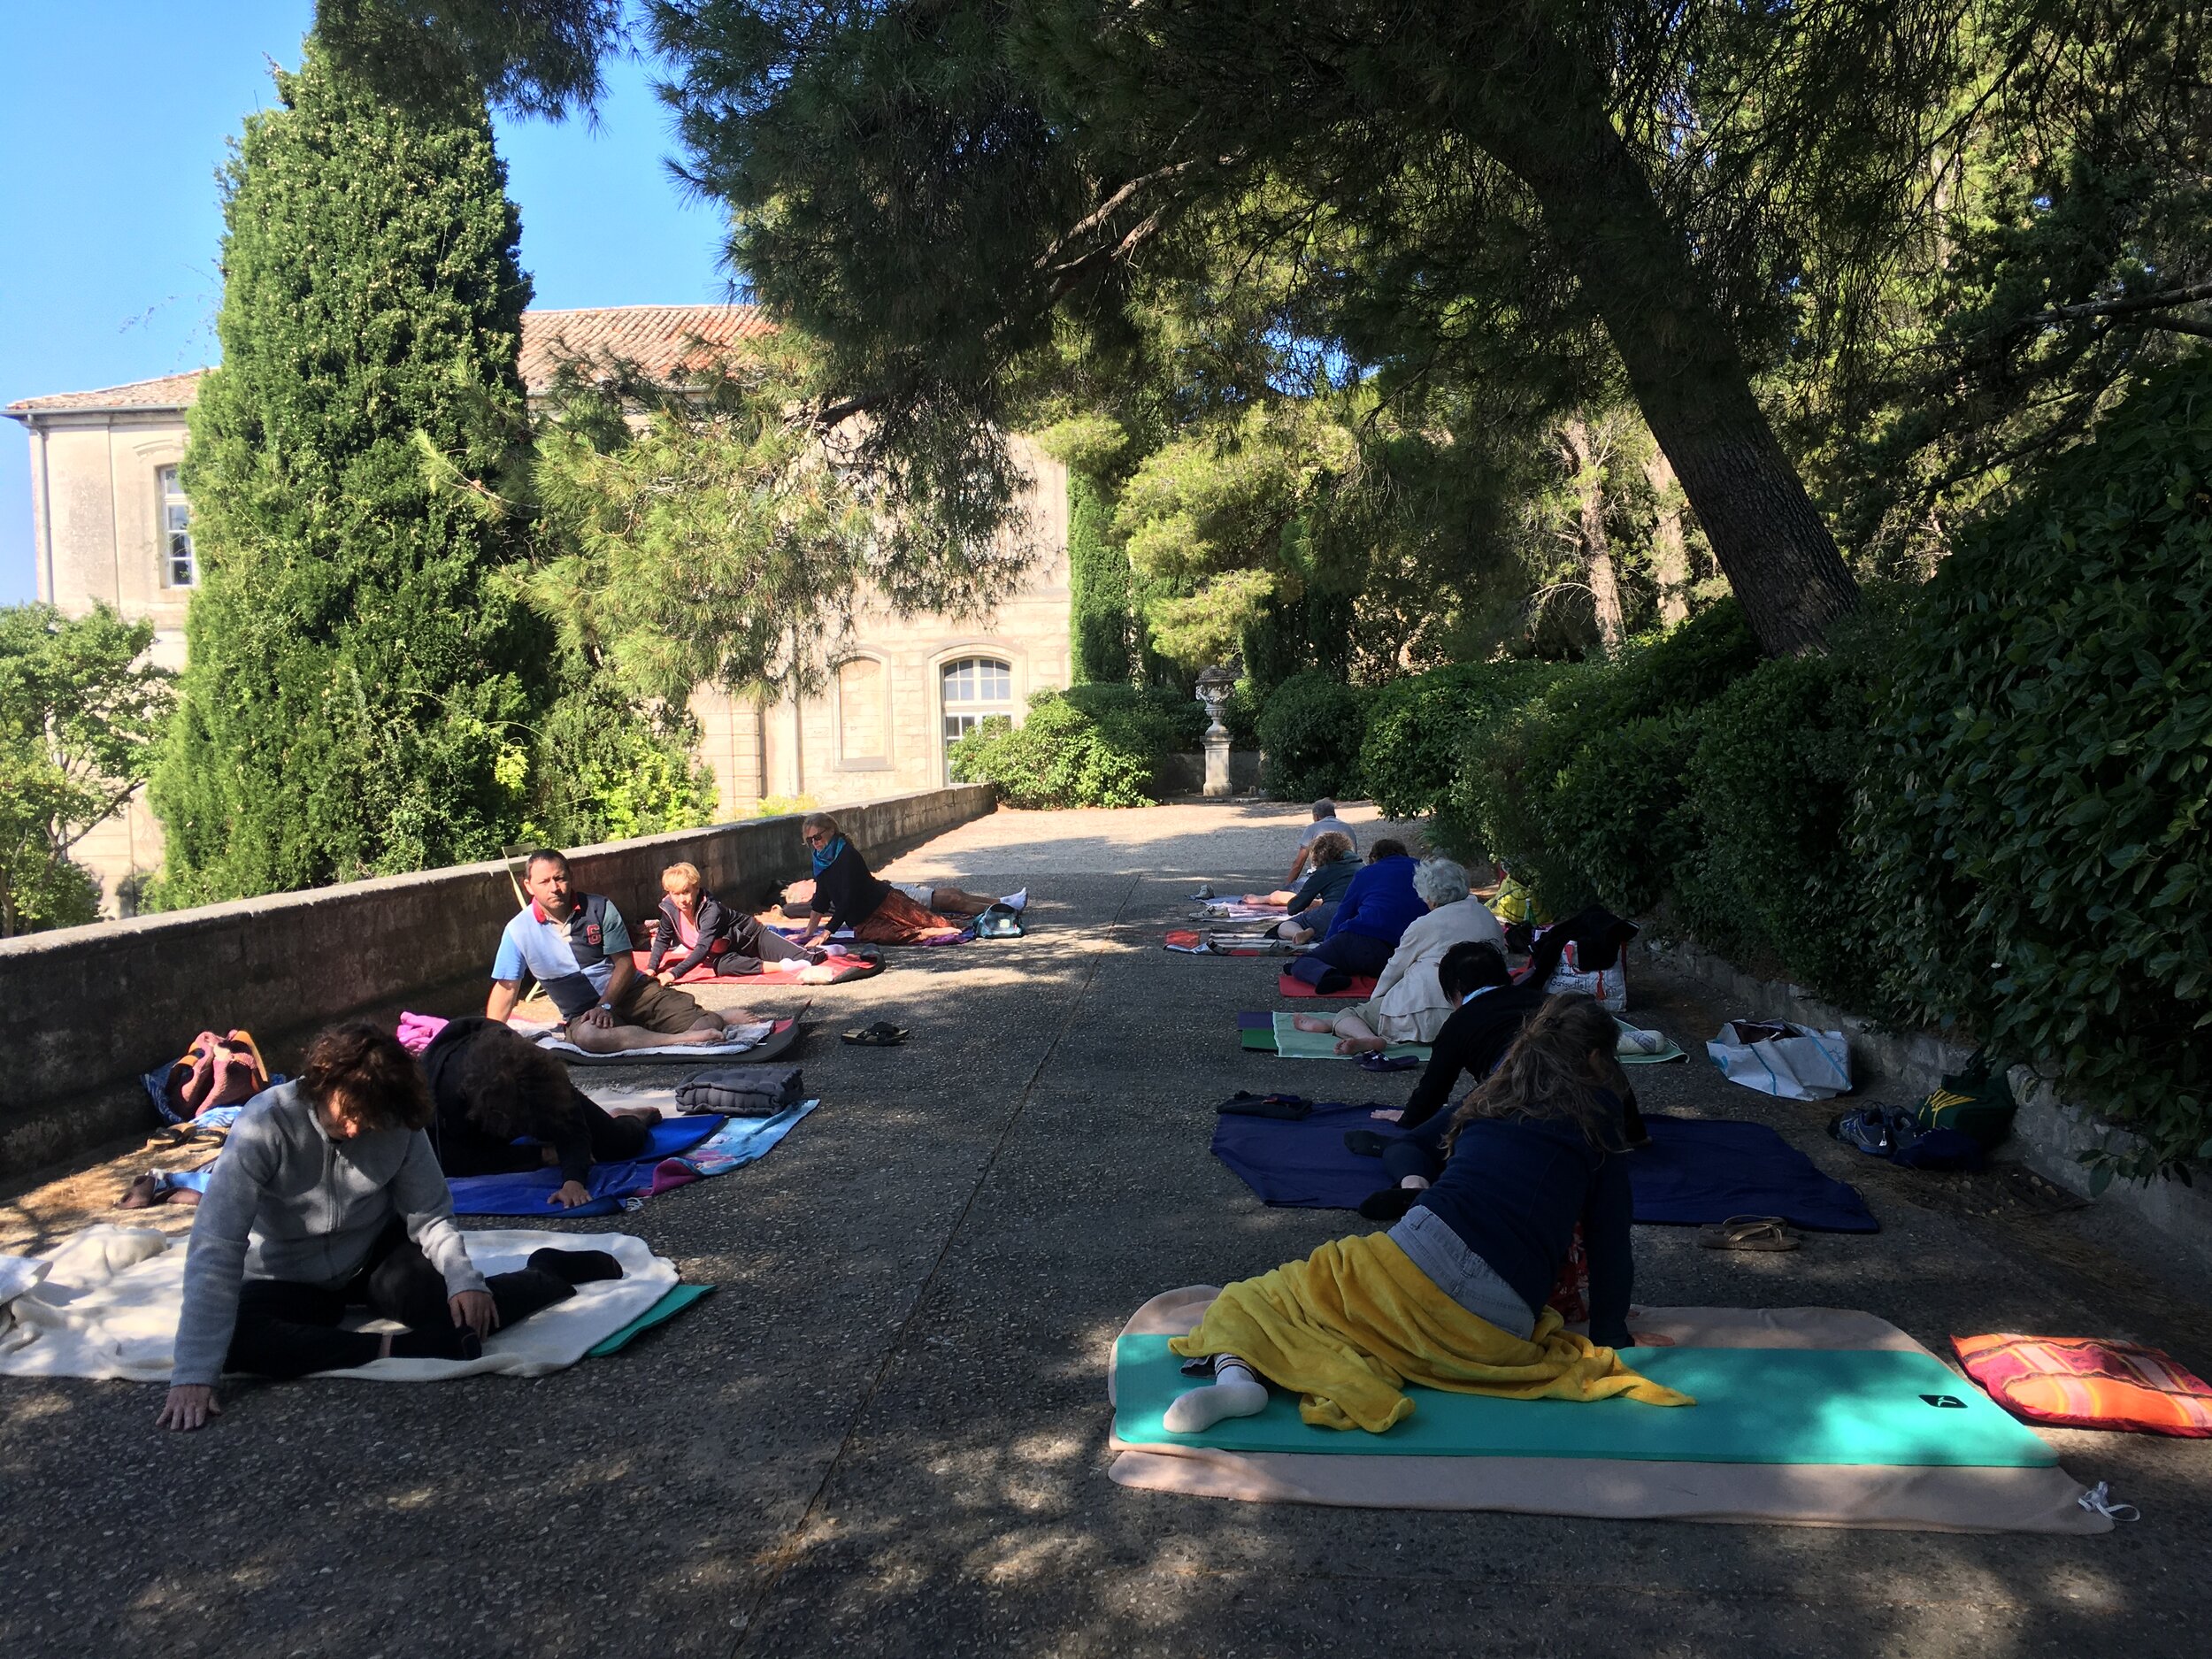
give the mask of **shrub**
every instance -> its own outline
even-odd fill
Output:
[[[1617,659],[1556,670],[1544,690],[1494,724],[1486,748],[1470,753],[1451,790],[1451,810],[1463,834],[1511,866],[1552,914],[1563,916],[1598,898],[1616,908],[1644,909],[1663,890],[1685,845],[1686,827],[1669,821],[1694,734],[1686,716],[1759,663],[1758,649],[1737,604],[1727,599],[1667,634],[1634,644]]]
[[[1021,808],[1148,806],[1154,803],[1148,793],[1156,763],[1156,752],[1144,746],[1137,724],[1116,714],[1098,720],[1063,693],[1048,690],[1032,695],[1027,718],[1018,727],[995,717],[964,735],[951,749],[948,765],[956,781],[990,781],[1008,804]]]
[[[1855,1007],[1870,1010],[1876,1003],[1877,917],[1865,902],[1861,865],[1848,841],[1852,808],[1870,753],[1869,722],[1878,641],[1839,637],[1831,656],[1767,661],[1699,712],[1697,744],[1684,775],[1684,788],[1698,844],[1683,863],[1671,895],[1677,917],[1701,943],[1747,965],[1772,962],[1795,979]]]
[[[2095,441],[2064,454],[2008,511],[1963,535],[1916,605],[1879,709],[1877,773],[1860,829],[1891,945],[1888,984],[1911,1010],[1965,1025],[2003,1057],[2031,1062],[2075,1099],[2143,1135],[2142,1155],[2095,1161],[2100,1179],[2178,1169],[2212,1154],[2206,1090],[2212,1057],[2212,944],[2204,924],[2207,875],[2212,864],[2212,363],[2200,357],[2147,379],[2104,420]]]
[[[1144,750],[1155,761],[1169,754],[1199,751],[1209,719],[1203,708],[1193,698],[1164,687],[1138,687],[1118,682],[1079,683],[1057,695],[1102,726],[1114,726],[1119,734]]]
[[[1363,793],[1360,758],[1364,728],[1359,693],[1318,669],[1303,671],[1281,682],[1267,697],[1257,720],[1257,734],[1266,757],[1263,780],[1269,793],[1281,799],[1329,795],[1357,796]]]
[[[1561,672],[1553,664],[1519,659],[1492,663],[1453,665],[1385,684],[1370,695],[1361,757],[1363,780],[1377,805],[1390,817],[1402,818],[1444,812],[1450,799],[1454,777],[1463,764],[1478,764],[1485,728],[1505,713],[1545,688]]]

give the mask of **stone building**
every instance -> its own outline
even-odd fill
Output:
[[[1020,438],[1016,451],[1032,480],[1024,516],[1036,558],[1023,588],[980,622],[933,615],[895,616],[883,603],[865,603],[821,695],[762,705],[703,688],[694,700],[701,727],[700,758],[713,770],[723,817],[747,816],[764,798],[809,799],[824,806],[933,787],[945,780],[946,748],[960,733],[992,713],[1018,717],[1032,691],[1070,683],[1066,469]],[[83,614],[99,601],[155,625],[154,661],[182,666],[186,608],[198,576],[188,503],[177,482],[199,370],[103,389],[23,399],[0,409],[29,434],[37,595],[70,615]],[[520,365],[526,389],[541,396],[563,361],[619,357],[665,380],[769,329],[752,306],[618,306],[526,312]],[[160,829],[142,800],[86,837],[76,856],[99,875],[112,910],[119,883],[160,864]]]

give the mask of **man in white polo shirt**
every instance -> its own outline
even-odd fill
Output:
[[[637,972],[626,926],[618,908],[602,895],[573,893],[567,859],[558,851],[544,849],[530,855],[522,886],[532,902],[509,922],[499,943],[486,1011],[488,1018],[504,1022],[517,1005],[525,972],[535,979],[566,1021],[565,1037],[578,1047],[598,1054],[674,1044],[709,1044],[726,1041],[726,1025],[759,1023],[750,1011],[739,1010],[727,1018],[703,1009],[691,996]]]

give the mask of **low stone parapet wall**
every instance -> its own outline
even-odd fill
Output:
[[[394,1018],[403,1005],[446,1015],[480,1007],[498,935],[518,906],[505,861],[493,861],[0,940],[0,997],[10,1041],[0,1071],[0,1178],[48,1164],[157,1121],[138,1077],[176,1056],[201,1029],[250,1029],[275,1069],[295,1070],[298,1045],[319,1026],[348,1015]],[[612,897],[634,926],[658,907],[660,871],[674,861],[696,864],[710,888],[752,906],[810,868],[796,818],[780,816],[570,850],[578,887]],[[961,785],[834,810],[848,835],[876,864],[995,808],[989,786]]]

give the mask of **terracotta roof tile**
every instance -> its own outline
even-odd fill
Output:
[[[626,360],[657,380],[670,380],[713,362],[743,342],[773,334],[774,326],[756,306],[745,305],[640,305],[563,311],[533,311],[526,313],[519,364],[526,386],[534,394],[547,388],[563,360],[577,359],[603,363],[612,357]]]
[[[6,405],[4,412],[12,415],[19,413],[180,409],[190,405],[203,369],[107,388],[25,399]]]
[[[637,305],[587,309],[529,311],[524,314],[520,367],[526,388],[534,394],[545,390],[563,360],[601,362],[620,357],[657,378],[671,379],[703,365],[741,342],[773,334],[775,326],[753,305]],[[191,405],[203,369],[104,388],[23,399],[5,405],[0,412],[10,415],[143,410],[180,410]]]

